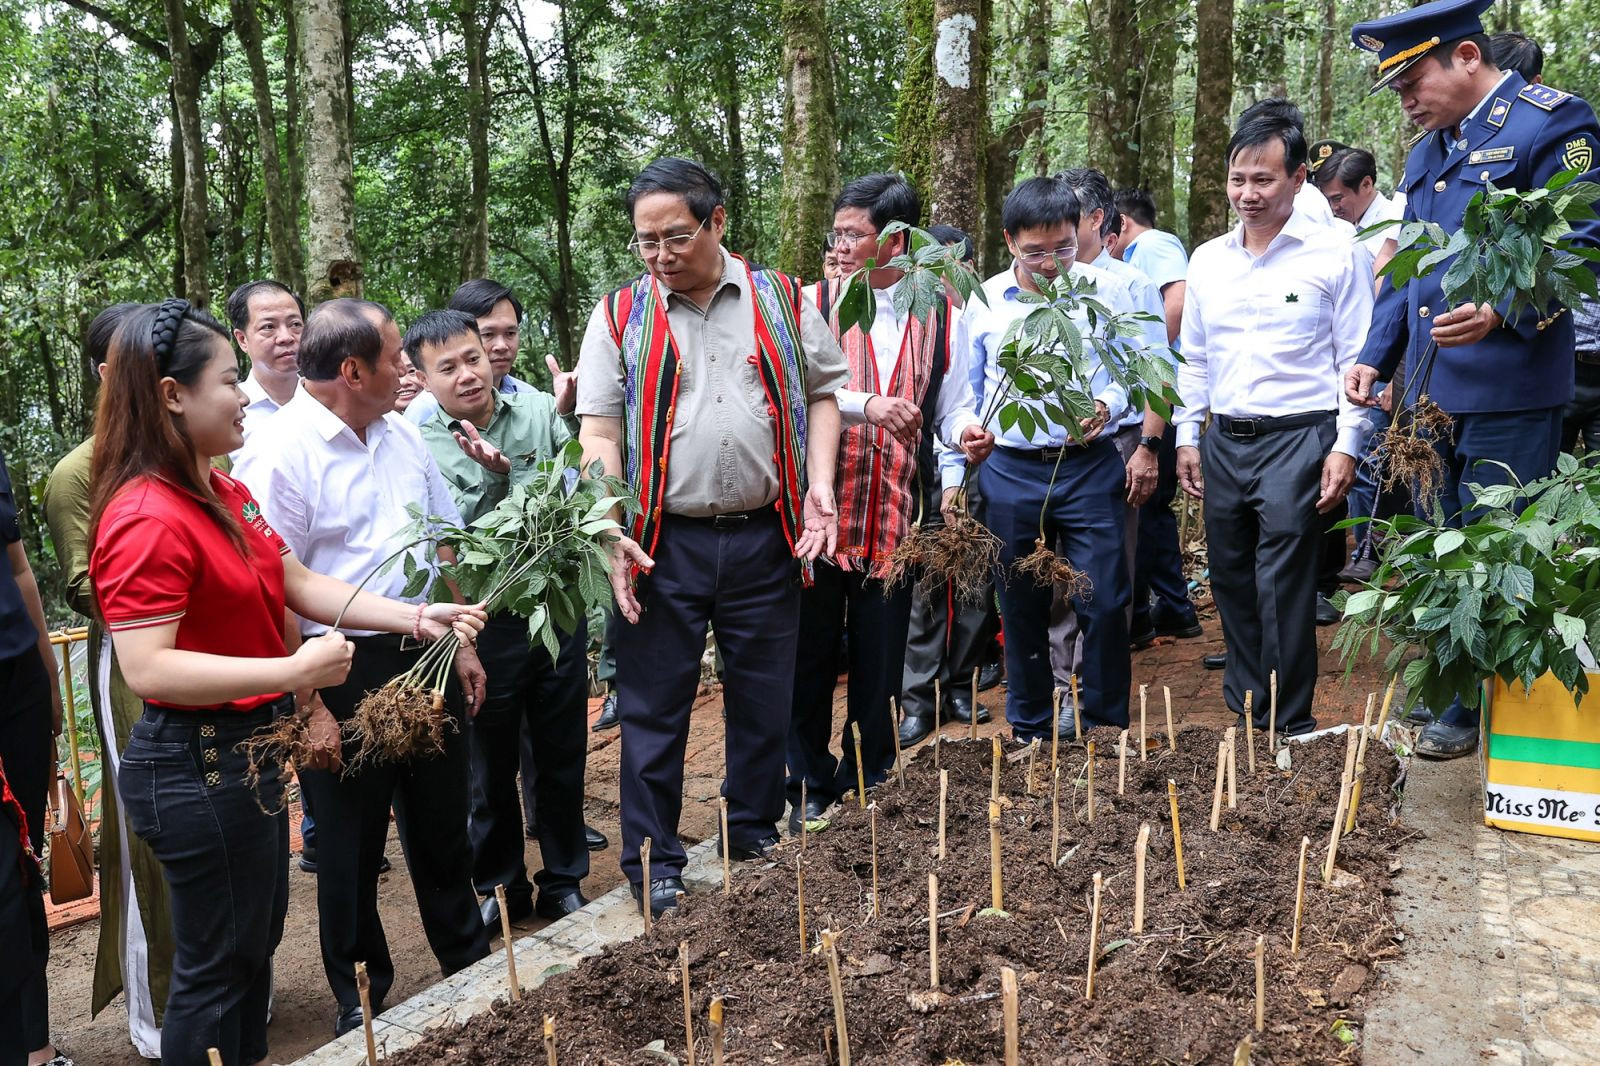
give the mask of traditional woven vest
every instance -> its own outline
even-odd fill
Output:
[[[841,436],[835,488],[839,515],[837,560],[842,569],[863,569],[873,576],[883,576],[891,554],[907,533],[918,504],[916,489],[921,449],[907,449],[885,430],[867,423],[849,428]],[[837,301],[842,290],[823,280],[816,288],[817,305],[826,315],[848,361],[850,390],[907,400],[923,409],[924,427],[932,427],[933,408],[949,362],[948,345],[951,305],[944,297],[926,326],[913,316],[907,322],[895,368],[888,381],[881,381],[870,333],[858,326],[840,335]]]
[[[647,554],[654,552],[659,536],[680,370],[680,354],[668,323],[666,298],[648,272],[609,296],[604,305],[613,340],[619,345],[625,380],[624,445],[623,463],[629,485],[641,505],[629,532]],[[805,473],[807,410],[804,355],[800,342],[801,285],[797,280],[773,270],[753,270],[742,257],[734,255],[746,271],[752,297],[756,351],[748,358],[756,366],[774,425],[779,493],[777,504],[786,538],[792,549],[802,529],[802,500],[807,486]]]

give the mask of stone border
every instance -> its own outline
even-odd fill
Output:
[[[374,1022],[374,1034],[380,1060],[421,1041],[431,1030],[460,1023],[489,1009],[494,1002],[509,997],[509,983],[503,948],[382,1013]],[[521,988],[533,989],[554,973],[573,966],[585,958],[599,954],[608,945],[633,938],[643,932],[643,921],[626,882],[588,905],[513,944]],[[682,877],[690,893],[715,892],[722,884],[722,867],[715,836],[689,849]],[[359,1028],[294,1061],[290,1066],[365,1066],[365,1040]]]

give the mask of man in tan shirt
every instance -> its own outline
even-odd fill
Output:
[[[601,459],[607,472],[626,478],[641,507],[616,545],[613,583],[625,624],[618,627],[616,688],[623,740],[621,775],[622,867],[634,890],[658,914],[674,905],[685,855],[678,838],[684,754],[708,623],[714,628],[725,665],[727,848],[735,859],[759,858],[778,840],[775,825],[784,808],[785,739],[789,727],[801,582],[819,555],[832,556],[838,531],[833,486],[840,427],[835,391],[846,381],[845,360],[826,322],[791,277],[754,267],[721,247],[726,218],[721,188],[710,172],[688,160],[667,158],[651,164],[635,178],[625,200],[646,273],[604,299],[592,314],[579,358],[577,408],[586,463]],[[651,840],[651,883],[643,886],[640,844]]]

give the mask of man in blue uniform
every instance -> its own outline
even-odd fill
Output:
[[[1584,100],[1496,67],[1479,17],[1493,0],[1436,0],[1389,17],[1356,25],[1351,32],[1357,45],[1377,54],[1379,77],[1374,89],[1393,88],[1407,117],[1427,131],[1411,150],[1399,188],[1407,195],[1406,221],[1427,219],[1451,231],[1460,227],[1468,201],[1488,185],[1525,190],[1540,187],[1559,171],[1592,169],[1600,132],[1594,111]],[[1431,274],[1398,289],[1383,284],[1364,351],[1345,381],[1351,400],[1373,407],[1373,383],[1390,378],[1402,362],[1408,369],[1427,365],[1430,342],[1437,345],[1430,377],[1413,385],[1402,401],[1413,404],[1422,389],[1454,420],[1452,439],[1440,444],[1446,472],[1440,502],[1446,514],[1468,523],[1479,515],[1468,483],[1504,483],[1501,467],[1475,464],[1488,458],[1505,464],[1523,482],[1548,474],[1556,462],[1563,409],[1574,389],[1572,316],[1553,306],[1543,315],[1530,311],[1507,321],[1506,304],[1447,307],[1440,286],[1448,264],[1440,263]],[[1471,753],[1477,742],[1477,712],[1466,712],[1458,700],[1423,731],[1416,747],[1424,756],[1451,758]],[[1575,240],[1590,245],[1600,243],[1600,222],[1577,222]]]

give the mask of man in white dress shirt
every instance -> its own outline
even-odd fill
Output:
[[[1370,151],[1348,147],[1334,151],[1315,172],[1314,180],[1335,216],[1353,225],[1358,234],[1386,222],[1392,222],[1396,225],[1359,237],[1379,269],[1393,252],[1385,252],[1385,244],[1393,239],[1399,228],[1398,223],[1403,215],[1403,207],[1384,195],[1376,186],[1376,161]]]
[[[243,283],[229,295],[225,305],[235,342],[250,361],[249,374],[239,383],[249,400],[243,430],[245,441],[274,413],[292,398],[299,384],[298,362],[305,312],[301,297],[276,280],[262,279]]]
[[[1311,712],[1317,667],[1314,608],[1324,521],[1320,516],[1343,504],[1367,422],[1339,387],[1364,343],[1373,299],[1370,258],[1362,245],[1300,213],[1295,197],[1305,183],[1307,146],[1299,127],[1280,116],[1262,115],[1241,124],[1228,145],[1228,196],[1241,224],[1196,250],[1190,264],[1181,338],[1184,358],[1177,386],[1185,405],[1176,413],[1179,483],[1190,495],[1204,500],[1213,589],[1229,651],[1224,682],[1225,702],[1242,714],[1246,692],[1253,694],[1254,728],[1268,726],[1270,672],[1278,671],[1278,728],[1291,735],[1315,728]],[[1214,420],[1202,439],[1201,428],[1208,411]]]
[[[825,315],[847,358],[848,383],[836,393],[842,427],[834,488],[840,517],[835,566],[817,566],[812,584],[802,590],[788,753],[791,829],[798,830],[799,818],[813,819],[856,784],[856,755],[849,727],[860,726],[862,775],[868,788],[882,781],[892,767],[895,751],[890,702],[900,697],[912,599],[911,582],[884,585],[891,555],[906,536],[919,509],[922,469],[932,474],[932,436],[952,447],[972,445],[986,455],[993,438],[977,425],[965,363],[965,331],[962,314],[942,291],[927,322],[897,312],[893,300],[903,272],[883,265],[905,250],[910,233],[879,236],[893,222],[916,225],[921,207],[917,191],[899,174],[879,173],[848,182],[837,199],[829,245],[836,251],[842,278],[876,263],[866,276],[876,307],[871,328],[841,331],[837,305],[843,284],[825,281],[806,289],[806,297]],[[830,752],[834,687],[842,665],[849,667],[848,708],[840,760]],[[840,663],[840,635],[846,640],[846,663]],[[801,806],[801,782],[806,784],[807,810]]]

